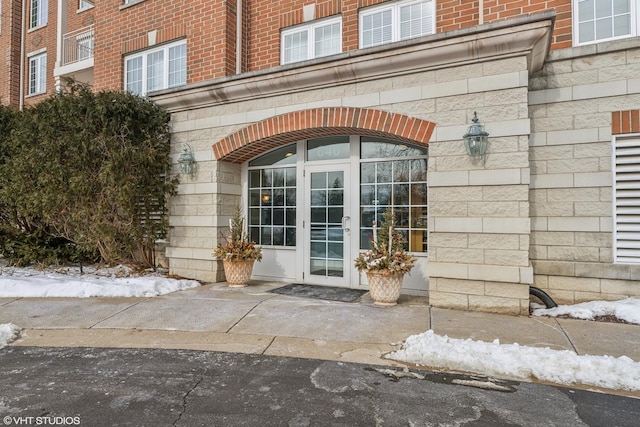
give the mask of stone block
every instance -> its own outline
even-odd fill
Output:
[[[529,201],[529,187],[526,185],[509,185],[507,186],[483,186],[482,191],[482,201]]]
[[[493,138],[516,135],[529,135],[531,132],[530,119],[525,119],[502,121],[496,121],[484,124],[486,128]]]
[[[460,310],[469,310],[468,295],[443,292],[433,291],[429,291],[429,303],[432,307],[445,308]]]
[[[542,260],[532,260],[535,275],[558,276],[574,276],[575,272],[575,263],[573,262],[552,261]]]
[[[537,231],[531,234],[531,243],[535,245],[569,246],[574,245],[575,241],[575,233],[571,232],[553,232]]]
[[[421,91],[419,87],[406,87],[401,89],[385,90],[380,92],[380,104],[382,105],[398,103],[411,101],[415,101],[421,99]]]
[[[575,245],[578,246],[608,247],[611,247],[612,243],[612,235],[609,233],[590,233],[576,232],[575,235]]]
[[[434,187],[451,186],[464,186],[469,185],[469,171],[455,171],[447,172],[439,171],[437,172],[428,172],[428,180],[430,188]]]
[[[347,96],[342,98],[342,103],[344,107],[358,107],[365,108],[380,105],[380,94],[377,92],[373,93],[351,96]]]
[[[535,260],[544,260],[548,259],[547,251],[548,247],[547,246],[531,245],[529,249],[529,253],[530,259]]]
[[[534,216],[550,216],[559,217],[574,216],[574,211],[573,204],[565,202],[564,203],[558,202],[534,202],[530,203],[531,215]]]
[[[452,111],[465,111],[472,107],[481,109],[484,105],[481,97],[474,93],[472,94],[467,93],[453,96],[441,96],[436,98],[436,112],[441,113]]]
[[[523,315],[528,314],[528,310],[524,313],[522,312],[521,307],[520,300],[515,298],[506,298],[490,296],[481,296],[469,295],[469,310],[474,311],[487,312],[514,315]]]
[[[529,98],[529,105],[549,104],[557,102],[566,102],[572,100],[572,87],[560,87],[558,88],[547,89],[531,91],[530,90],[528,100]]]
[[[529,251],[494,249],[491,250],[487,249],[484,253],[484,261],[486,264],[510,266],[525,266],[529,264]]]
[[[530,156],[532,160],[553,160],[561,158],[572,158],[574,151],[574,145],[557,145],[559,146],[554,146],[532,147],[530,150]]]
[[[483,218],[462,218],[440,217],[436,217],[434,220],[434,226],[431,232],[458,232],[462,233],[467,232],[483,232]]]
[[[430,278],[455,278],[464,279],[468,278],[467,266],[466,264],[434,262],[430,261],[428,265],[428,269],[427,272]],[[433,283],[430,279],[430,284]]]
[[[486,76],[491,75],[502,74],[506,72],[518,72],[522,71],[527,70],[526,58],[522,57],[509,58],[507,59],[500,59],[492,61],[482,62],[482,74]]]
[[[429,214],[438,217],[438,216],[457,217],[468,217],[468,210],[467,203],[463,202],[452,202],[432,201],[429,205]]]
[[[550,260],[572,261],[593,262],[598,262],[600,258],[600,253],[598,248],[588,247],[579,247],[571,246],[573,247],[557,246],[549,246],[547,250],[548,258]]]
[[[488,202],[490,201],[484,201],[480,202],[468,202],[468,211],[470,216],[495,217],[515,217],[519,216],[519,209],[520,205],[518,202],[496,201]]]
[[[460,202],[473,201],[478,201],[483,200],[484,191],[487,187],[480,188],[466,186],[454,187],[438,187],[432,188],[432,184],[429,180],[430,192],[429,198],[431,202],[436,201],[456,201]]]
[[[498,153],[494,151],[490,143],[488,150],[489,155],[486,155],[485,164],[485,168],[493,170],[510,170],[516,167],[523,168],[529,167],[529,159],[528,152],[520,152]]]
[[[485,233],[512,234],[528,234],[530,231],[530,218],[482,218],[482,231]]]
[[[553,276],[549,276],[549,289],[555,290],[587,292],[592,292],[597,293],[601,292],[600,279],[594,278],[581,278],[573,277]]]
[[[504,89],[519,87],[521,86],[520,77],[520,71],[513,71],[515,72],[480,76],[481,77],[471,77],[467,80],[469,91],[478,92],[487,92]],[[520,96],[521,102],[523,98],[526,102],[526,87],[525,90]]]
[[[600,200],[600,189],[596,188],[562,188],[560,189],[550,189],[546,190],[547,198],[548,202],[595,202]]]
[[[512,169],[476,170],[472,170],[468,172],[469,176],[469,185],[487,185],[489,186],[506,185],[512,184],[517,185],[521,184],[521,170],[517,167]]]
[[[529,298],[529,286],[518,283],[510,283],[490,282],[486,282],[484,286],[486,296],[493,296],[506,298],[527,299]]]
[[[547,160],[547,172],[550,174],[558,174],[565,173],[584,172],[589,173],[598,172],[600,167],[599,158],[581,158],[579,159],[571,159]]]
[[[596,217],[548,217],[548,231],[572,231],[595,232],[600,231],[600,220]]]
[[[423,98],[431,98],[435,99],[445,97],[468,94],[468,83],[466,79],[435,83],[430,83],[422,86],[420,91],[416,91]]]
[[[436,259],[437,262],[452,263],[458,263],[462,264],[467,263],[482,263],[484,259],[484,255],[482,250],[475,249],[455,248],[438,247]]]
[[[609,172],[594,172],[590,173],[574,173],[574,183],[575,187],[610,187],[612,184],[612,174]]]
[[[526,267],[521,267],[520,270],[520,283],[526,284],[529,285],[533,284],[534,280],[534,277],[533,270],[532,266],[528,266]]]
[[[519,267],[507,266],[488,265],[476,264],[468,264],[468,279],[477,280],[501,282],[512,282],[517,283],[520,279]]]
[[[538,133],[539,132],[548,132],[559,131],[567,129],[572,129],[574,126],[574,121],[573,116],[552,116],[544,118],[537,118],[534,120],[532,120],[532,132]]]
[[[637,280],[621,280],[601,279],[601,292],[604,294],[611,294],[624,295],[630,297],[640,297],[640,282]],[[640,272],[635,271],[631,274],[636,278],[640,277]],[[633,270],[637,270],[637,266],[633,266]]]
[[[563,145],[570,144],[593,143],[599,141],[599,132],[597,127],[593,127],[591,128],[582,129],[560,130],[547,132],[547,145]]]
[[[597,278],[606,279],[614,279],[627,280],[631,279],[631,269],[629,265],[624,265],[605,263],[576,263],[575,271],[577,277]],[[611,293],[621,293],[619,292],[608,292]],[[640,290],[640,285],[636,285],[637,286]]]
[[[429,236],[429,244],[430,248],[438,248],[442,247],[457,248],[467,248],[469,244],[469,235],[461,233],[442,233],[432,232]]]
[[[573,99],[588,99],[610,97],[618,95],[625,95],[627,91],[626,79],[619,81],[614,81],[594,83],[585,85],[575,85],[573,88]]]
[[[531,188],[537,189],[540,188],[568,188],[573,186],[574,175],[570,173],[566,173],[564,174],[555,174],[535,175],[531,175]]]
[[[507,250],[517,250],[520,246],[520,236],[511,234],[495,234],[484,233],[480,234],[473,234],[465,235],[467,238],[469,248],[488,249],[492,249],[499,248]]]
[[[481,281],[473,281],[456,279],[438,278],[436,282],[435,287],[431,286],[429,290],[433,291],[434,290],[440,292],[469,295],[485,295],[485,284]]]

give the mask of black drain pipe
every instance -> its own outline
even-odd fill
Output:
[[[553,300],[547,293],[537,287],[531,286],[529,288],[529,294],[534,296],[541,300],[544,304],[545,304],[546,308],[553,308],[557,307],[557,305]]]

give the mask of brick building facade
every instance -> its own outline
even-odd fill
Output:
[[[172,113],[172,142],[176,160],[184,148],[193,149],[197,163],[196,173],[182,176],[178,194],[170,201],[170,236],[166,253],[171,272],[208,281],[224,280],[223,271],[211,254],[235,206],[241,203],[249,219],[251,235],[264,246],[265,260],[253,271],[256,279],[311,283],[366,288],[366,280],[352,268],[354,256],[365,247],[369,220],[390,204],[400,215],[398,226],[419,262],[405,282],[405,292],[427,294],[433,306],[527,314],[530,285],[542,288],[560,303],[640,295],[640,199],[637,194],[640,94],[640,1],[578,0],[438,0],[178,1],[142,0],[48,1],[47,23],[31,26],[46,18],[30,10],[43,1],[3,1],[0,42],[9,54],[1,65],[9,77],[0,88],[3,103],[21,105],[35,102],[64,84],[62,77],[72,76],[97,88],[116,88],[149,95]],[[338,178],[344,202],[336,212],[341,236],[322,235],[312,203],[313,178]],[[467,155],[462,139],[475,111],[490,134],[489,150],[480,163]],[[336,222],[325,219],[319,224],[335,233]]]

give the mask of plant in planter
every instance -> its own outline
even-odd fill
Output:
[[[254,262],[262,260],[262,248],[249,239],[245,226],[245,220],[241,213],[241,209],[238,207],[234,215],[229,221],[229,236],[223,237],[224,241],[218,244],[213,254],[216,259],[222,261],[227,281],[230,287],[242,287],[247,286],[251,276]]]
[[[394,228],[395,216],[389,207],[384,214],[379,233],[376,227],[376,221],[373,222],[373,236],[371,240],[371,249],[361,253],[355,260],[355,266],[359,272],[364,271],[367,275],[370,293],[376,305],[389,306],[396,305],[399,298],[403,279],[406,274],[410,274],[416,260],[414,256],[407,253],[404,248],[404,239]]]

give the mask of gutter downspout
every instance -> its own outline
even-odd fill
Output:
[[[22,24],[21,33],[20,56],[20,62],[19,93],[19,110],[22,111],[24,107],[24,75],[26,54],[25,50],[26,30],[26,4],[27,0],[22,0]]]
[[[479,0],[479,19],[478,24],[481,25],[484,23],[484,0]]]
[[[242,74],[242,38],[243,10],[243,0],[236,0],[236,74]]]
[[[66,1],[62,0],[58,0],[57,13],[57,20],[56,37],[57,41],[56,52],[56,59],[54,67],[57,68],[61,67],[63,62],[63,50],[64,46],[63,39],[63,16],[66,16]],[[54,71],[55,87],[56,91],[59,91],[61,88],[61,82],[60,75],[56,76]]]

